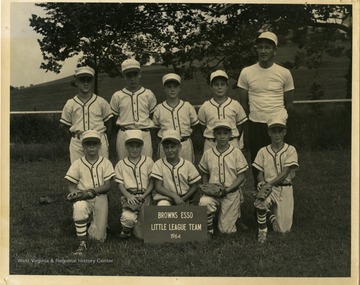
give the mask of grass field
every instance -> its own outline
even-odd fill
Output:
[[[298,150],[300,167],[295,180],[295,212],[292,232],[285,235],[270,233],[268,241],[263,245],[259,245],[255,239],[256,229],[251,196],[252,184],[251,172],[247,171],[247,182],[244,190],[245,200],[243,211],[245,221],[250,227],[249,232],[239,232],[230,236],[216,234],[212,241],[200,243],[149,245],[133,238],[127,241],[119,240],[116,236],[120,230],[119,217],[121,209],[119,202],[120,195],[114,185],[109,195],[110,203],[109,225],[110,229],[107,241],[103,244],[93,243],[86,258],[97,260],[94,264],[77,263],[66,263],[65,260],[73,259],[71,252],[76,248],[77,242],[71,216],[72,211],[70,203],[65,201],[66,187],[63,177],[69,165],[66,147],[55,145],[28,145],[11,148],[10,173],[10,274],[53,275],[98,275],[121,276],[182,276],[295,277],[349,277],[351,262],[351,195],[350,148],[327,150]],[[47,195],[57,200],[52,204],[39,206],[39,197],[43,195]]]

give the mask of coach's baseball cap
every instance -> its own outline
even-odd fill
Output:
[[[133,142],[137,142],[144,143],[142,135],[142,131],[140,130],[126,130],[125,133],[125,143]]]
[[[88,130],[83,132],[81,137],[82,143],[84,143],[90,141],[101,142],[101,136],[99,132],[94,130]]]
[[[274,117],[270,119],[269,119],[267,123],[268,127],[268,129],[277,128],[285,128],[285,129],[287,128],[286,123],[286,119],[279,117]]]
[[[273,42],[275,45],[276,47],[278,43],[278,39],[277,37],[274,33],[270,32],[264,32],[260,34],[260,35],[256,40],[256,44],[259,40],[264,39],[269,40]]]
[[[84,66],[82,67],[76,68],[74,77],[75,76],[76,78],[83,77],[94,77],[95,72],[94,69],[88,66]]]
[[[181,143],[181,136],[179,132],[180,131],[174,130],[167,130],[163,132],[163,137],[162,135],[161,143],[164,143],[168,141],[172,141],[177,143]]]
[[[229,78],[225,71],[221,70],[217,70],[213,72],[212,72],[210,76],[210,83],[212,82],[214,78],[221,77],[225,78],[227,81]]]
[[[137,60],[133,59],[126,59],[126,60],[122,62],[121,66],[121,70],[123,73],[126,72],[136,71],[140,71],[140,64]]]
[[[167,82],[171,81],[174,81],[180,84],[181,82],[181,77],[177,74],[173,73],[169,73],[165,75],[164,75],[162,79],[163,84],[164,86]]]
[[[220,128],[229,129],[227,130],[232,130],[232,125],[230,121],[226,119],[221,119],[217,121],[216,121],[214,125],[213,130]]]

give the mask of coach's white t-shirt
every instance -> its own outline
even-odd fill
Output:
[[[238,86],[248,91],[250,112],[249,119],[254,122],[266,123],[269,119],[275,115],[287,118],[287,112],[284,103],[284,92],[286,92],[294,89],[294,85],[292,76],[289,70],[274,63],[270,68],[262,69],[258,63],[257,63],[254,65],[244,68],[241,73],[238,80]]]

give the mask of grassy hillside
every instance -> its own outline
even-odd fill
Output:
[[[74,77],[71,76],[54,81],[37,85],[19,90],[12,90],[10,100],[10,107],[11,111],[37,111],[61,110],[67,99],[73,97],[76,93],[76,88],[70,84]],[[295,100],[303,100],[307,99],[309,87],[315,82],[322,85],[325,95],[324,99],[346,98],[346,83],[345,76],[348,66],[349,61],[345,58],[333,58],[325,56],[322,66],[319,71],[304,69],[292,70],[296,89],[296,96]],[[194,79],[190,80],[184,81],[182,85],[182,98],[189,101],[193,104],[200,104],[210,98],[209,87],[205,79],[201,74],[197,74]],[[152,90],[160,101],[164,101],[164,94],[162,88],[161,79],[164,74],[172,71],[172,69],[160,66],[143,67],[142,85]],[[121,78],[110,78],[104,74],[99,75],[99,94],[109,101],[113,93],[124,86],[124,80]],[[295,46],[278,47],[276,61],[281,64],[282,62],[291,61],[296,52]],[[235,90],[231,90],[230,96],[236,96]],[[236,85],[235,80],[231,80],[230,85]]]

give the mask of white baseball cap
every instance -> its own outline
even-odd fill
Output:
[[[163,137],[162,135],[161,143],[164,143],[166,141],[173,141],[179,143],[181,143],[181,136],[179,132],[180,131],[174,130],[167,130],[163,132]]]
[[[125,133],[125,143],[131,142],[134,141],[142,143],[144,143],[143,139],[142,132],[141,130],[126,130]]]
[[[84,143],[90,141],[101,142],[101,135],[98,131],[94,130],[87,130],[82,133],[81,138],[82,143]]]
[[[95,72],[94,69],[88,66],[84,66],[75,69],[75,74],[74,76],[78,78],[81,77],[94,77]]]
[[[262,32],[258,38],[257,38],[256,42],[257,42],[262,39],[266,39],[272,41],[275,45],[276,47],[278,43],[278,39],[277,37],[274,33],[270,32],[263,32],[263,34]]]
[[[136,71],[140,71],[140,64],[137,60],[133,59],[126,59],[126,60],[122,62],[121,66],[121,70],[124,74],[125,70],[127,72]]]
[[[212,72],[210,76],[210,83],[212,82],[214,78],[218,77],[222,77],[226,79],[227,81],[229,77],[228,76],[225,71],[221,70],[217,70],[213,72]]]
[[[171,81],[175,81],[179,83],[180,85],[181,81],[181,77],[177,74],[173,73],[169,73],[165,75],[164,75],[162,79],[163,84],[164,86],[166,82]]]
[[[270,119],[269,119],[267,123],[268,127],[268,129],[277,128],[277,127],[280,128],[285,128],[285,129],[287,128],[286,123],[286,119],[279,117],[274,117]]]
[[[232,130],[232,125],[230,121],[226,119],[221,119],[217,121],[216,121],[214,125],[213,130],[220,128],[229,129],[227,130]]]

